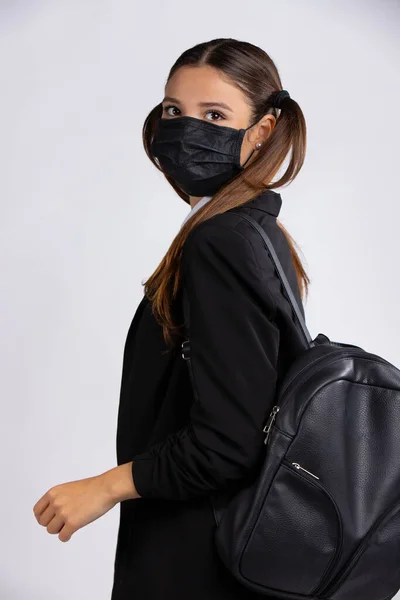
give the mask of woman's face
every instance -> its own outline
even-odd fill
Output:
[[[215,69],[209,66],[194,67],[190,66],[185,66],[178,69],[168,82],[165,88],[165,96],[162,104],[163,108],[162,119],[171,119],[182,116],[189,116],[211,122],[217,125],[226,126],[238,129],[245,128],[250,125],[251,108],[243,92],[233,84],[222,78],[221,74]],[[256,146],[257,142],[264,142],[271,132],[275,124],[275,116],[266,114],[262,119],[247,131],[243,140],[241,151],[241,165],[245,162],[253,150],[256,150],[246,166],[255,158],[258,152]]]

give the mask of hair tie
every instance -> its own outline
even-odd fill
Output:
[[[290,95],[288,91],[286,90],[281,90],[277,95],[274,100],[273,103],[273,107],[280,108],[281,108],[281,104],[284,99],[288,97],[290,98]]]

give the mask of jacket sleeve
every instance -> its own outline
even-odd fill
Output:
[[[265,249],[265,260],[258,262],[252,242],[235,228],[207,222],[201,224],[190,233],[185,243],[182,261],[182,279],[187,292],[190,314],[189,339],[195,399],[187,426],[133,458],[132,475],[138,493],[144,498],[161,498],[175,500],[183,500],[211,493],[246,476],[259,460],[265,435],[263,429],[272,406],[276,387],[279,331],[273,319],[276,307],[266,282],[271,273],[272,264]]]

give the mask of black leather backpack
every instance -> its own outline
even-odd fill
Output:
[[[293,362],[278,391],[268,421],[265,425],[265,456],[257,479],[234,495],[224,507],[213,506],[217,521],[215,539],[218,554],[231,573],[246,587],[262,595],[290,599],[389,600],[400,590],[400,370],[386,360],[355,345],[333,342],[322,333],[312,340],[271,241],[261,226],[251,216],[241,214],[262,237],[299,323],[305,340],[304,352]],[[185,347],[187,340],[182,345],[182,355],[186,359]]]

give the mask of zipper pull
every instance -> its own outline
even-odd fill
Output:
[[[263,431],[267,434],[264,440],[264,444],[267,444],[272,426],[276,417],[276,415],[279,411],[280,410],[279,406],[274,406],[270,414],[267,422],[263,429]]]
[[[320,478],[302,467],[297,463],[296,462],[292,462],[292,464],[295,468],[299,470],[300,469],[304,471],[310,475],[317,479],[319,479]]]

